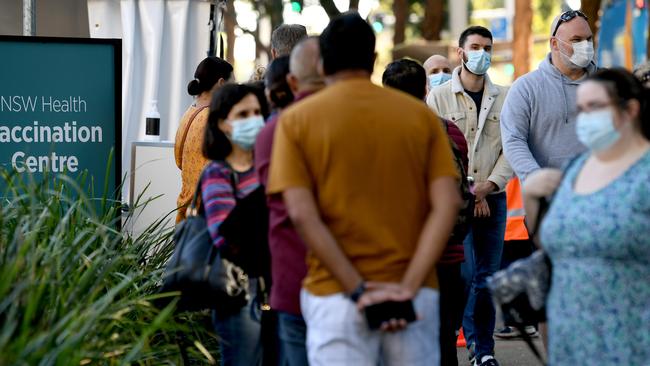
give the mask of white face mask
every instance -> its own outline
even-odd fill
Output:
[[[604,150],[612,146],[620,137],[620,133],[614,126],[614,114],[611,108],[590,112],[582,112],[577,116],[576,125],[576,132],[579,140],[592,151],[599,151]]]
[[[570,57],[565,54],[560,50],[561,55],[572,64],[580,68],[584,68],[588,66],[593,59],[594,55],[594,51],[593,42],[588,40],[584,40],[579,42],[573,43],[567,42],[560,39],[556,37],[557,40],[567,44],[571,45],[573,49],[573,55]]]

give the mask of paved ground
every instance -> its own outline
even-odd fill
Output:
[[[497,360],[501,366],[539,366],[541,365],[524,341],[520,340],[496,340],[496,346],[495,355]],[[459,363],[459,366],[469,366],[468,355],[466,348],[458,348],[457,351]],[[541,352],[543,352],[543,345],[541,339],[539,338],[534,340],[536,345]]]

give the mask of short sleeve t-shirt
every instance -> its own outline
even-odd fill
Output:
[[[267,193],[278,193],[293,187],[304,187],[313,191],[321,217],[346,255],[366,281],[399,282],[402,278],[414,253],[425,219],[430,211],[429,186],[436,178],[445,176],[458,177],[448,139],[439,120],[424,103],[405,94],[375,85],[365,78],[338,82],[315,95],[285,110],[280,118],[275,137]],[[310,253],[308,257],[308,274],[302,286],[312,293],[321,296],[343,291],[340,284],[320,261]],[[423,286],[437,288],[437,279],[433,267]]]

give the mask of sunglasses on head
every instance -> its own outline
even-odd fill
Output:
[[[640,79],[642,83],[646,83],[646,82],[650,81],[650,71],[648,71],[639,78]]]
[[[578,16],[584,18],[582,19],[588,20],[588,17],[582,12],[578,10],[571,10],[565,12],[561,14],[559,20],[556,25],[553,31],[552,36],[554,37],[556,34],[560,25],[573,19]]]

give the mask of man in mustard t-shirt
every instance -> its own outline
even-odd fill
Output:
[[[328,86],[322,91],[285,110],[280,118],[274,141],[268,189],[269,194],[282,192],[289,215],[308,247],[308,271],[301,296],[301,309],[307,325],[307,348],[310,365],[376,365],[381,358],[383,365],[439,365],[437,280],[434,265],[442,253],[454,223],[460,202],[456,172],[449,143],[438,119],[423,103],[401,92],[382,88],[371,83],[370,76],[373,70],[375,37],[369,25],[357,13],[347,13],[333,20],[322,34],[320,40],[322,67]],[[370,330],[364,316],[363,309],[387,301],[412,301],[419,319],[409,324],[398,314],[387,314],[380,330]]]

